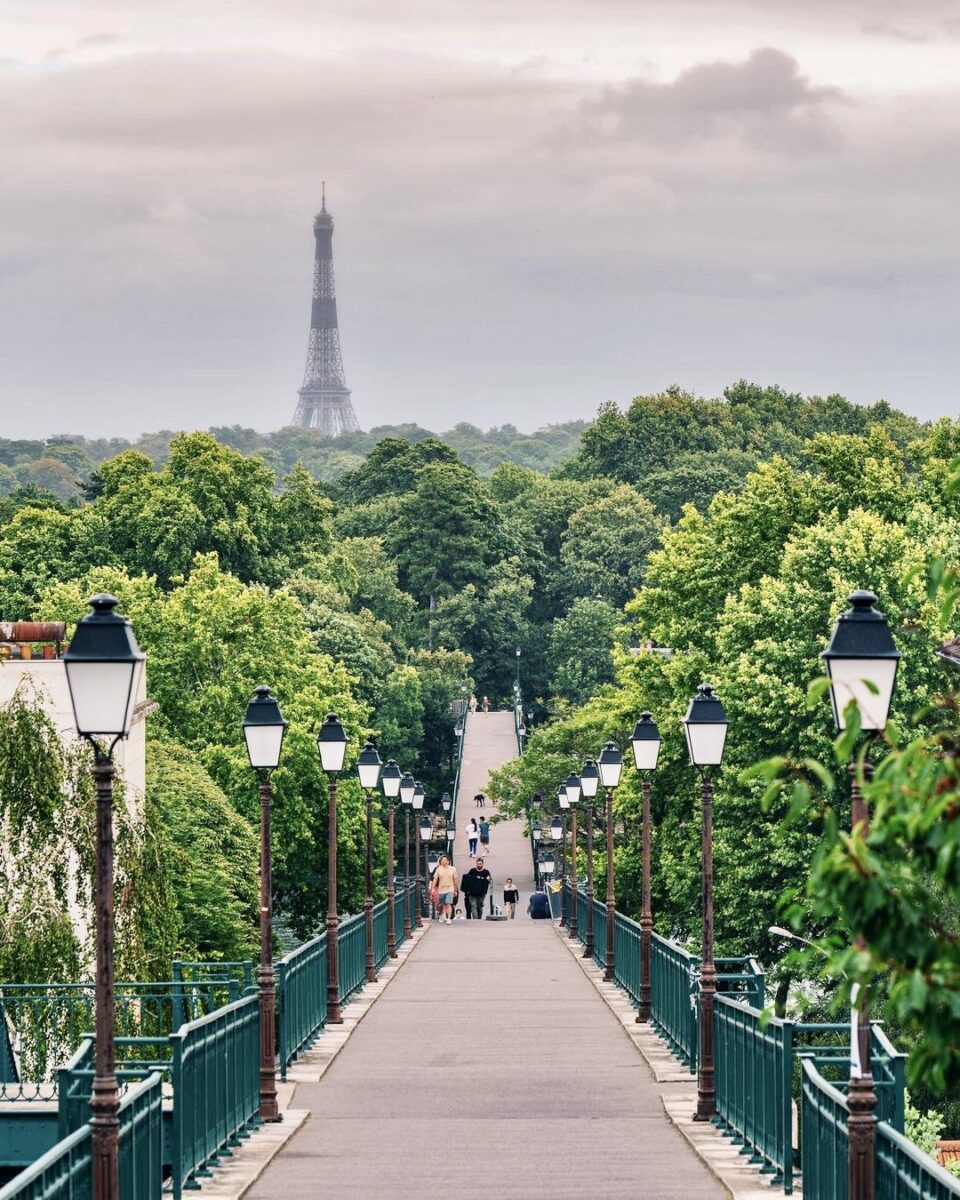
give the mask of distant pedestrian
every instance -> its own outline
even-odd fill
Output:
[[[479,829],[480,841],[482,849],[485,855],[489,853],[489,842],[490,838],[489,829],[489,823],[482,818],[479,823]]]
[[[482,702],[482,709],[484,714],[488,714],[490,705],[488,697],[484,695]]]
[[[474,867],[463,877],[462,888],[472,919],[482,919],[485,898],[492,881],[491,873],[484,867],[483,858],[478,858]]]
[[[479,836],[479,829],[477,821],[474,817],[470,822],[467,828],[467,835],[469,855],[471,859],[475,858],[477,853]]]
[[[441,923],[451,923],[454,906],[457,900],[459,892],[459,883],[456,869],[450,864],[447,855],[442,855],[433,878],[433,886],[437,892]]]
[[[475,715],[477,710],[478,704],[477,698],[475,694],[471,694],[469,702],[469,709],[471,714]]]
[[[504,904],[504,909],[511,920],[515,918],[516,910],[519,898],[519,892],[513,882],[512,878],[508,878],[506,881],[503,894]]]

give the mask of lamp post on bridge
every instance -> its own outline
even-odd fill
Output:
[[[542,836],[542,829],[539,822],[535,822],[531,827],[530,833],[533,845],[533,854],[535,870],[535,887],[539,890],[540,882],[539,844]]]
[[[379,783],[382,764],[374,743],[368,741],[359,755],[357,769],[360,782],[365,794],[365,895],[364,902],[365,924],[365,975],[367,982],[376,982],[377,976],[375,966],[374,950],[372,862],[373,820],[372,816],[373,794]]]
[[[420,856],[415,846],[414,852],[415,857],[414,920],[414,927],[420,930],[423,926],[422,915],[422,889],[423,881],[420,872]],[[412,802],[413,811],[419,812],[423,810],[425,799],[425,791],[421,782],[416,781]]]
[[[428,859],[428,849],[433,836],[433,822],[428,813],[424,812],[419,823],[419,835],[423,850],[424,882],[421,903],[427,917],[430,918],[430,910],[428,894],[428,882],[430,877]]]
[[[96,902],[95,1069],[91,1094],[93,1200],[119,1200],[119,1095],[115,1064],[114,915],[113,786],[116,771],[111,757],[118,741],[128,736],[145,659],[136,642],[130,623],[114,611],[118,600],[107,594],[96,594],[89,602],[93,611],[79,621],[69,649],[63,658],[77,733],[90,744],[94,753],[92,772],[96,795]]]
[[[661,743],[658,728],[650,712],[646,711],[641,713],[634,729],[631,741],[636,769],[641,773],[642,801],[642,868],[641,927],[641,978],[637,1022],[648,1022],[651,1014],[651,938],[653,925],[651,897],[651,774],[657,768]]]
[[[558,790],[558,802],[562,823],[560,876],[564,886],[561,892],[561,913],[560,926],[569,925],[566,897],[567,889],[567,860],[566,856],[567,846],[567,812],[570,807],[565,784],[562,784]]]
[[[402,774],[396,761],[391,758],[384,768],[381,777],[381,785],[387,804],[388,831],[387,872],[386,888],[387,892],[387,934],[388,956],[393,959],[397,958],[395,916],[395,803],[399,795]]]
[[[586,832],[587,842],[586,927],[582,957],[591,958],[594,954],[593,871],[593,844],[594,802],[599,784],[599,774],[596,763],[591,759],[587,759],[582,768],[579,781],[580,788],[587,803]],[[568,778],[568,798],[570,794],[570,782]]]
[[[619,749],[613,741],[607,741],[598,758],[598,769],[605,793],[606,843],[607,864],[606,869],[606,947],[604,979],[611,982],[615,976],[615,928],[616,912],[615,889],[613,795],[620,782],[623,766],[622,757]]]
[[[577,939],[579,935],[578,917],[578,839],[577,806],[581,797],[581,780],[577,775],[571,775],[561,785],[560,789],[571,811],[571,902],[568,938]]]
[[[399,794],[404,813],[404,901],[403,936],[405,940],[412,936],[412,929],[410,915],[409,890],[410,886],[410,813],[416,788],[416,782],[412,775],[405,773],[401,779],[399,787]]]
[[[260,1117],[265,1122],[281,1121],[277,1100],[275,1029],[275,973],[273,964],[272,927],[271,813],[272,803],[272,787],[270,774],[279,764],[281,749],[287,726],[276,700],[265,685],[256,688],[247,708],[242,728],[251,767],[258,774],[261,819],[260,862],[260,959],[258,975],[259,996],[260,1094]]]
[[[721,765],[729,721],[718,697],[714,696],[712,685],[700,684],[683,720],[684,731],[691,764],[701,773],[702,843],[701,901],[702,905],[702,947],[699,983],[700,997],[698,1096],[694,1121],[709,1121],[716,1113],[713,1029],[714,1001],[717,983],[713,943],[712,785],[711,769]]]
[[[851,708],[858,710],[861,731],[870,738],[883,730],[887,722],[900,658],[886,618],[875,606],[877,597],[869,591],[857,591],[848,596],[851,607],[838,618],[829,645],[821,654],[827,669],[835,724],[841,733],[846,727]],[[856,1014],[852,1024],[849,1089],[847,1094],[849,1143],[848,1200],[873,1200],[875,1193],[876,1096],[872,1077],[870,1016],[866,996],[850,996]],[[869,809],[862,792],[855,753],[847,764],[851,785],[851,828],[866,837],[869,824]],[[865,758],[862,777],[869,784],[873,766]],[[866,946],[862,935],[858,933],[855,942],[860,947]]]
[[[337,853],[338,826],[337,817],[337,778],[343,767],[347,745],[347,738],[342,724],[334,713],[329,712],[316,738],[322,768],[328,779],[328,902],[326,923],[327,941],[327,1024],[342,1023],[339,992],[338,936]]]

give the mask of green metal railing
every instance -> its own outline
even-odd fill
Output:
[[[362,913],[341,920],[338,929],[338,971],[340,1000],[342,1004],[365,985],[365,918]]]
[[[172,977],[174,981],[185,982],[192,985],[215,984],[225,979],[238,981],[241,994],[257,985],[256,973],[257,965],[253,960],[223,961],[199,961],[173,960],[172,965]]]
[[[159,1073],[152,1073],[149,1077],[130,1088],[121,1100],[119,1115],[119,1191],[124,1200],[160,1200],[162,1192],[162,1081]],[[92,1195],[92,1126],[87,1122],[57,1142],[52,1148],[0,1190],[0,1200],[89,1200]]]
[[[875,1170],[877,1200],[950,1200],[960,1196],[960,1180],[952,1175],[900,1133],[883,1121],[877,1127]]]
[[[326,1020],[327,953],[326,932],[305,943],[276,963],[277,997],[277,1046],[281,1079],[285,1081],[288,1067],[304,1049],[310,1047],[323,1028]]]
[[[640,990],[642,979],[641,944],[641,929],[639,924],[618,911],[615,916],[614,937],[615,962],[614,975],[615,980],[626,992],[634,1005],[639,1005]]]
[[[70,1056],[94,1024],[95,983],[91,982],[55,984],[4,984],[0,990],[0,1018],[11,1033],[12,1050],[15,1079],[0,1084],[0,1100],[32,1101],[49,1099],[56,1094],[58,1066]],[[115,1031],[119,1038],[139,1037],[164,1038],[187,1019],[195,1019],[239,997],[241,988],[236,980],[211,976],[197,983],[180,979],[142,983],[120,982],[115,985],[116,1005]]]
[[[700,958],[654,932],[651,936],[651,1023],[673,1052],[691,1071],[695,1070],[698,1052],[698,1017],[696,1004],[697,976]]]
[[[792,1092],[794,1041],[794,1023],[773,1017],[764,1019],[760,1010],[719,994],[714,1001],[714,1042],[717,1118],[721,1130],[729,1134],[762,1172],[772,1174],[772,1184],[782,1184],[785,1194],[793,1191]]]
[[[183,1189],[195,1186],[197,1178],[210,1175],[210,1169],[259,1119],[259,1012],[257,996],[248,996],[184,1026],[171,1036],[174,1099],[172,1141],[172,1181],[174,1200],[180,1200]]]
[[[871,1070],[877,1102],[875,1116],[902,1133],[904,1129],[905,1105],[905,1072],[906,1054],[895,1050],[878,1022],[871,1022]],[[799,1051],[809,1058],[824,1079],[845,1095],[849,1080],[849,1043],[850,1027],[848,1023],[802,1023],[795,1026],[795,1041]]]
[[[379,970],[388,957],[388,930],[387,925],[388,901],[384,900],[375,905],[373,909],[373,936],[375,969]]]

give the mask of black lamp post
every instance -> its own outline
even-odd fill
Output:
[[[641,978],[637,1022],[647,1022],[651,1014],[651,936],[653,927],[651,893],[651,774],[657,767],[661,743],[658,728],[650,712],[646,711],[641,713],[634,729],[631,741],[636,769],[641,773],[642,799],[642,867],[641,930]]]
[[[375,982],[377,978],[374,955],[373,891],[372,868],[373,820],[372,816],[373,792],[378,786],[382,764],[374,743],[367,741],[359,756],[357,766],[359,779],[365,793],[366,807],[365,838],[365,897],[364,902],[365,924],[365,975],[367,982]]]
[[[424,880],[421,903],[426,915],[430,916],[429,900],[427,895],[429,875],[427,856],[429,845],[433,835],[433,823],[428,814],[424,812],[420,820],[419,829],[420,842],[423,848]]]
[[[520,664],[522,651],[520,647],[517,647],[515,652],[516,656],[516,670],[515,693],[519,699],[520,694]]]
[[[416,789],[416,780],[407,772],[402,778],[399,787],[399,793],[404,812],[404,914],[403,933],[404,939],[409,939],[412,933],[410,902],[410,813]]]
[[[579,777],[572,775],[561,784],[561,790],[571,810],[571,910],[569,916],[569,938],[574,939],[579,937],[578,888],[578,837],[577,806],[582,794],[581,781]]]
[[[114,612],[118,601],[108,594],[98,594],[89,601],[92,611],[79,621],[64,662],[77,733],[91,744],[95,756],[92,771],[96,794],[96,905],[95,1068],[91,1097],[93,1200],[119,1200],[119,1095],[115,1069],[114,1021],[115,1017],[114,972],[114,862],[112,804],[115,770],[111,756],[118,740],[128,737],[145,659],[138,646],[129,622]]]
[[[586,863],[587,869],[586,902],[586,919],[587,925],[584,942],[583,957],[590,958],[594,956],[593,865],[594,801],[599,785],[599,774],[596,763],[591,759],[587,759],[582,768],[579,781],[582,794],[587,803],[586,831],[587,843]],[[568,778],[568,797],[570,794],[570,782]]]
[[[261,897],[260,912],[260,961],[258,975],[259,997],[260,1069],[260,1118],[267,1123],[281,1120],[277,1103],[275,1029],[275,975],[272,952],[272,895],[271,828],[272,790],[270,774],[279,764],[281,748],[287,725],[276,701],[267,686],[259,686],[249,702],[242,727],[251,767],[258,773],[261,820],[260,870]]]
[[[381,777],[381,784],[387,804],[388,829],[387,878],[386,884],[387,896],[387,928],[388,956],[393,959],[397,958],[395,918],[395,802],[399,794],[402,774],[395,760],[390,759],[384,768]]]
[[[451,863],[453,862],[453,849],[456,833],[456,828],[455,823],[451,820],[447,820],[445,835],[447,840],[447,855]]]
[[[614,830],[613,795],[620,782],[623,766],[621,752],[614,742],[608,741],[599,755],[598,766],[600,776],[605,792],[606,846],[607,867],[606,876],[606,947],[604,979],[609,981],[615,978],[615,920],[616,916],[614,858]]]
[[[322,768],[328,779],[328,903],[326,924],[327,938],[327,1024],[342,1023],[339,993],[338,942],[337,851],[338,828],[337,817],[337,776],[343,768],[347,745],[347,738],[342,724],[334,713],[329,713],[319,731],[317,741]]]
[[[535,886],[539,889],[540,881],[539,846],[542,835],[542,829],[538,821],[531,826],[531,836],[533,847],[533,853],[535,869]]]
[[[858,712],[861,730],[869,737],[883,730],[887,722],[900,658],[885,615],[875,608],[877,597],[869,591],[856,591],[848,597],[851,607],[839,617],[828,646],[822,654],[828,672],[835,723],[840,731],[846,728],[849,707],[853,704]],[[849,1200],[874,1200],[875,1188],[876,1097],[873,1084],[871,1058],[871,1028],[866,998],[856,1001],[855,1037],[851,1044],[849,1089],[847,1094],[849,1143]],[[853,830],[867,835],[869,812],[858,777],[855,755],[848,764],[852,804],[851,821]],[[863,770],[867,782],[872,774],[872,765],[865,760]],[[865,945],[862,935],[857,935],[857,945]]]
[[[452,806],[452,800],[449,792],[444,792],[441,799],[441,806],[443,814],[446,816],[450,814]]]
[[[702,948],[700,978],[700,1011],[698,1089],[697,1108],[693,1119],[700,1121],[710,1120],[716,1112],[713,1030],[713,1010],[717,983],[713,943],[712,782],[710,771],[722,763],[728,721],[719,698],[715,697],[711,684],[700,684],[683,720],[690,761],[701,773],[702,830]]]

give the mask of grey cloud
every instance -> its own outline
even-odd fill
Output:
[[[848,100],[838,88],[812,85],[801,73],[797,61],[777,48],[760,48],[741,63],[715,62],[698,64],[681,73],[674,81],[664,84],[635,80],[619,88],[607,88],[599,98],[584,105],[579,137],[663,143],[698,142],[732,134],[761,149],[789,153],[804,150],[837,149],[841,134],[830,115],[830,107]]]

